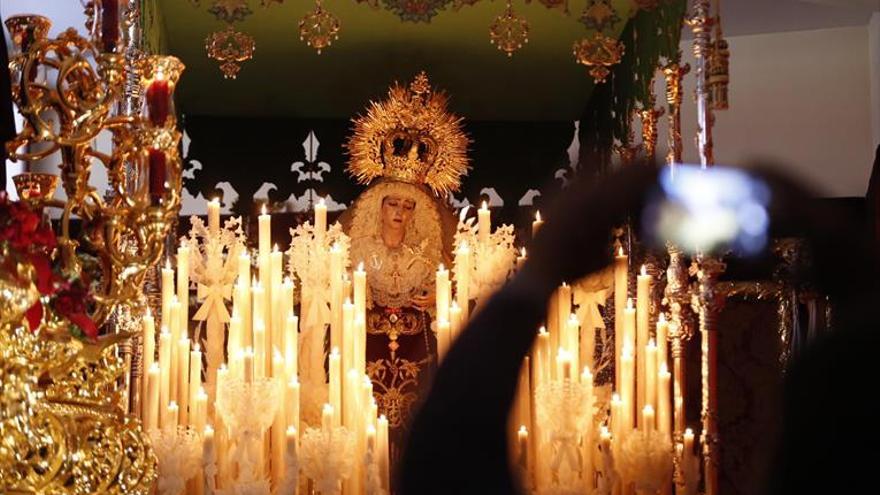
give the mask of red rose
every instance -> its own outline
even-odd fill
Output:
[[[43,313],[43,308],[42,303],[38,300],[26,313],[25,315],[30,327],[31,331],[36,331],[39,327],[42,321]]]
[[[67,318],[70,322],[78,326],[90,339],[97,339],[97,328],[93,321],[86,315],[82,313],[76,313],[78,314],[69,315]]]

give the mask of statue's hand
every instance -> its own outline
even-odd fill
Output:
[[[435,301],[435,295],[429,291],[426,295],[416,295],[411,299],[411,303],[413,307],[422,311],[425,311],[429,308],[434,305]]]

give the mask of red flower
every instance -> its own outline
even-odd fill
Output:
[[[42,321],[43,315],[43,306],[39,300],[24,314],[29,324],[30,331],[36,331],[39,327]]]
[[[98,331],[96,326],[88,315],[81,313],[68,315],[67,319],[72,323],[76,325],[91,339],[96,339]]]

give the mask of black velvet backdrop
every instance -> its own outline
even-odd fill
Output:
[[[201,164],[201,168],[184,181],[184,187],[195,197],[200,191],[205,198],[218,195],[217,182],[230,182],[240,197],[232,207],[235,214],[251,215],[255,213],[253,196],[265,181],[278,187],[267,195],[270,201],[285,201],[292,193],[298,197],[311,188],[322,196],[331,194],[334,200],[348,204],[363,190],[343,171],[347,160],[343,146],[351,132],[351,123],[346,120],[310,120],[258,118],[235,118],[204,116],[186,116],[183,123],[190,140],[184,168],[192,168],[194,160]],[[532,211],[517,207],[518,200],[530,189],[539,189],[545,197],[551,195],[561,187],[563,181],[553,178],[558,170],[569,166],[568,149],[573,139],[575,127],[572,122],[468,122],[464,126],[472,141],[470,146],[471,170],[463,180],[462,189],[455,197],[460,200],[468,198],[472,204],[476,203],[483,188],[493,186],[504,201],[504,209],[492,213],[501,222],[523,224]],[[322,175],[322,182],[290,170],[295,162],[303,162],[300,172],[319,172],[321,161],[330,166],[330,171]],[[316,157],[310,162],[303,144],[311,131],[319,142]]]

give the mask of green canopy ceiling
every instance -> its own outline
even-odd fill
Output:
[[[298,21],[315,6],[312,0],[289,0],[263,8],[258,0],[248,0],[253,13],[234,27],[253,36],[257,45],[253,60],[245,61],[236,80],[224,80],[216,61],[206,58],[205,37],[226,26],[207,11],[214,0],[202,0],[199,6],[185,0],[158,0],[157,28],[161,31],[163,50],[180,57],[187,67],[178,90],[179,105],[184,113],[210,115],[265,115],[310,118],[348,118],[362,111],[369,100],[383,97],[389,84],[395,80],[407,81],[420,70],[426,70],[433,83],[451,94],[451,109],[470,120],[577,120],[591,92],[593,83],[584,66],[577,65],[571,52],[574,41],[592,34],[578,19],[588,0],[571,1],[569,14],[536,3],[514,2],[514,10],[528,20],[530,27],[529,43],[510,58],[488,42],[489,24],[505,9],[505,2],[484,0],[456,11],[450,5],[428,23],[403,22],[395,13],[350,0],[325,0],[324,7],[339,18],[341,25],[338,41],[319,55],[299,39]],[[629,17],[630,0],[611,1],[624,21]],[[609,31],[615,37],[624,27],[621,21]]]

